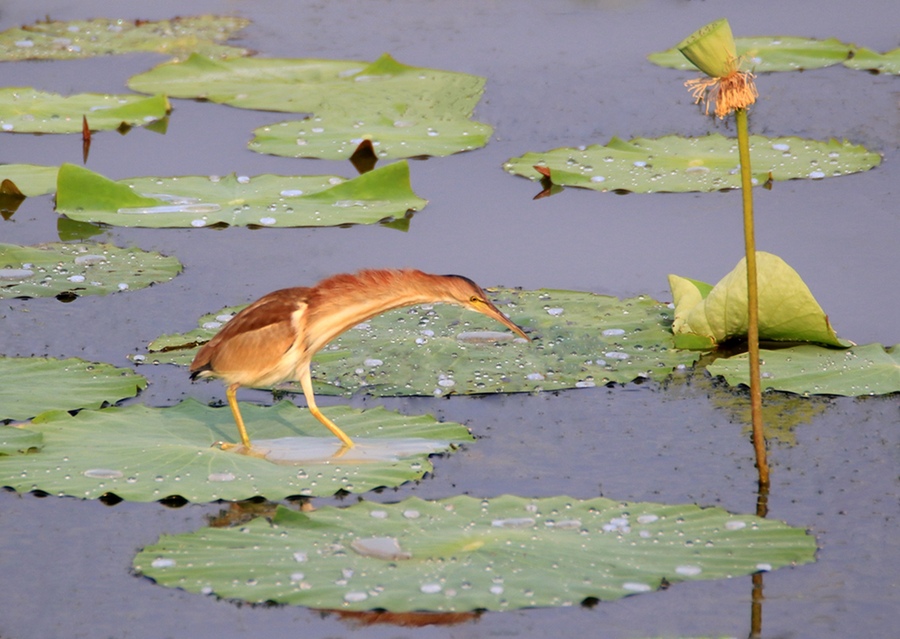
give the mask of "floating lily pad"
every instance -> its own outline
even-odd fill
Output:
[[[747,279],[746,260],[744,257],[734,269],[714,286],[674,275],[668,275],[675,305],[675,319],[672,328],[676,343],[680,348],[710,349],[730,339],[747,338]],[[759,340],[811,342],[838,347],[850,346],[850,342],[838,338],[826,315],[796,271],[779,257],[765,252],[757,252],[757,274],[759,294]]]
[[[629,382],[639,378],[664,379],[677,365],[691,366],[696,355],[674,349],[671,331],[672,311],[668,306],[644,297],[621,299],[581,292],[548,290],[530,291],[500,289],[488,291],[501,309],[536,338],[531,344],[500,328],[488,318],[452,305],[428,305],[395,310],[372,319],[339,336],[316,356],[312,374],[318,393],[348,395],[361,390],[374,395],[433,395],[539,391]],[[200,344],[209,341],[236,308],[227,308],[200,318],[200,327],[184,335],[164,336],[153,342],[144,361],[188,365]]]
[[[165,118],[171,108],[166,97],[161,95],[149,97],[134,94],[120,95],[96,94],[80,94],[68,96],[45,92],[26,87],[0,88],[0,130],[7,132],[30,133],[82,133],[84,117],[91,130],[111,130],[126,126],[143,126]]]
[[[22,358],[0,356],[0,378],[3,382],[0,386],[0,420],[25,420],[47,411],[71,411],[88,408],[97,408],[134,396],[147,385],[146,379],[129,369],[117,368],[109,364],[88,362],[82,359]]]
[[[120,248],[113,245],[88,243],[78,244],[49,243],[35,246],[0,244],[0,298],[57,297],[66,302],[83,295],[101,295],[145,287],[172,279],[183,269],[177,258],[164,256],[159,253],[144,251],[136,247]]]
[[[0,60],[53,59],[71,59],[139,51],[161,53],[177,57],[197,53],[211,57],[232,57],[250,54],[248,50],[221,44],[234,36],[236,32],[248,25],[250,21],[240,17],[206,15],[190,17],[178,17],[171,20],[156,21],[104,19],[65,22],[47,21],[10,29],[0,33]]]
[[[741,68],[759,73],[765,72],[786,71],[821,68],[839,64],[850,58],[856,47],[833,38],[822,40],[810,38],[787,36],[760,36],[734,38],[738,55],[741,60]],[[648,60],[660,66],[672,68],[697,71],[677,47],[665,51],[649,54]]]
[[[59,171],[57,194],[57,211],[75,220],[129,227],[200,227],[225,224],[230,225],[285,227],[375,223],[405,216],[407,212],[419,210],[427,203],[411,190],[408,164],[402,160],[348,180],[335,176],[286,177],[273,175],[245,176],[187,176],[168,178],[134,178],[115,182],[76,165],[64,164]]]
[[[255,137],[249,144],[249,149],[262,153],[290,157],[308,157],[337,160],[349,158],[363,139],[371,139],[377,158],[403,158],[417,156],[442,156],[482,147],[487,143],[492,131],[490,127],[463,117],[438,119],[433,116],[404,113],[392,117],[388,114],[380,113],[371,117],[338,114],[312,117],[299,121],[287,121],[258,128],[254,132]]]
[[[429,416],[407,417],[378,408],[362,412],[343,406],[326,407],[325,412],[361,446],[367,442],[386,442],[419,438],[439,445],[426,452],[392,459],[386,456],[368,461],[333,454],[340,444],[309,412],[285,401],[269,407],[242,404],[242,413],[253,442],[289,438],[321,448],[325,437],[333,447],[324,457],[300,463],[280,463],[221,449],[213,444],[219,440],[233,441],[237,432],[230,409],[212,408],[190,399],[170,408],[152,408],[141,405],[82,412],[73,417],[65,413],[43,414],[28,426],[43,435],[44,447],[39,453],[8,460],[0,456],[0,484],[21,491],[39,490],[55,494],[94,499],[110,492],[127,500],[152,501],[176,495],[197,502],[244,499],[260,495],[276,500],[295,495],[331,495],[338,491],[363,492],[382,486],[395,486],[419,478],[433,469],[429,456],[430,452],[451,452],[457,443],[473,441],[466,427],[451,422],[439,423]]]
[[[146,73],[132,77],[128,84],[133,90],[185,98],[201,98],[242,108],[316,114],[313,118],[298,122],[287,122],[258,129],[250,148],[256,151],[292,157],[349,158],[364,137],[372,139],[379,157],[400,158],[421,155],[445,155],[484,146],[492,132],[490,126],[470,120],[472,113],[483,92],[485,78],[468,74],[406,66],[385,55],[373,63],[340,60],[250,58],[214,61],[195,55],[185,62],[163,64]]]
[[[503,167],[510,173],[538,181],[547,175],[554,184],[604,191],[655,192],[676,192],[709,191],[740,188],[740,169],[737,140],[716,134],[693,138],[670,136],[655,139],[635,138],[628,142],[614,138],[605,146],[597,145],[575,148],[560,148],[540,153],[530,152],[521,157],[509,160]],[[777,181],[803,178],[816,179],[839,176],[871,169],[881,162],[880,156],[862,147],[835,140],[820,142],[793,137],[771,138],[750,135],[753,181],[757,186],[766,183],[769,178]]]
[[[762,349],[760,354],[762,387],[804,395],[838,395],[853,396],[886,394],[900,392],[900,345],[886,348],[880,344],[868,344],[843,350],[835,350],[812,345],[804,345],[778,350]],[[724,376],[730,385],[740,384],[749,385],[749,368],[747,364],[747,354],[724,359],[718,359],[707,367],[711,374]]]
[[[900,48],[882,54],[866,48],[859,48],[854,51],[854,56],[843,62],[844,66],[851,68],[892,74],[896,75],[900,74]]]
[[[816,541],[803,530],[750,515],[735,515],[717,508],[649,503],[625,503],[599,498],[582,501],[567,497],[532,499],[508,495],[485,500],[462,496],[434,502],[411,498],[395,504],[361,502],[347,508],[328,507],[304,514],[280,507],[271,523],[260,517],[239,528],[222,529],[206,528],[193,533],[162,537],[157,544],[144,548],[134,559],[135,570],[162,585],[226,598],[343,610],[436,611],[507,610],[530,607],[573,606],[587,599],[610,600],[659,589],[663,583],[727,578],[815,561]]]
[[[14,455],[37,451],[43,446],[43,436],[39,433],[25,428],[9,426],[0,426],[0,456],[7,455]]]
[[[0,182],[11,181],[22,194],[27,197],[33,197],[53,193],[56,189],[58,167],[26,164],[6,164],[0,166]]]

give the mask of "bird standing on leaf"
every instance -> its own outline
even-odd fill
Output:
[[[425,303],[453,303],[491,317],[525,339],[529,339],[523,330],[504,315],[488,298],[483,289],[470,279],[457,275],[434,275],[415,270],[364,270],[357,273],[331,276],[314,286],[283,289],[267,294],[238,313],[208,342],[197,353],[190,367],[191,379],[214,377],[222,379],[226,386],[226,396],[237,426],[243,446],[249,452],[251,445],[236,398],[236,391],[240,386],[267,387],[289,380],[299,381],[311,413],[349,448],[354,446],[353,441],[317,408],[313,394],[310,370],[311,358],[332,339],[361,322],[391,309]]]

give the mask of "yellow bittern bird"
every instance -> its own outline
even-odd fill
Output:
[[[354,442],[317,408],[313,394],[310,367],[312,356],[339,334],[372,317],[395,308],[424,303],[453,303],[493,318],[527,340],[528,336],[490,301],[482,288],[468,278],[456,275],[434,275],[415,270],[364,270],[356,273],[331,276],[314,286],[283,289],[267,294],[238,313],[208,342],[198,351],[190,367],[191,379],[214,377],[222,379],[226,385],[226,396],[237,426],[243,446],[249,451],[251,445],[235,396],[240,386],[267,387],[289,380],[299,380],[310,412],[349,448]]]

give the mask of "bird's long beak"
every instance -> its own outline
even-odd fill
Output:
[[[524,330],[513,322],[489,301],[485,302],[484,306],[479,306],[479,310],[484,314],[494,319],[502,324],[518,335],[522,337],[527,341],[531,341],[529,337],[524,331]]]

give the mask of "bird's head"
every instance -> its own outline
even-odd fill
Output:
[[[446,275],[447,293],[450,297],[449,301],[487,316],[499,322],[518,335],[529,341],[531,340],[524,331],[507,317],[492,303],[483,289],[473,281],[463,276],[455,275]]]

